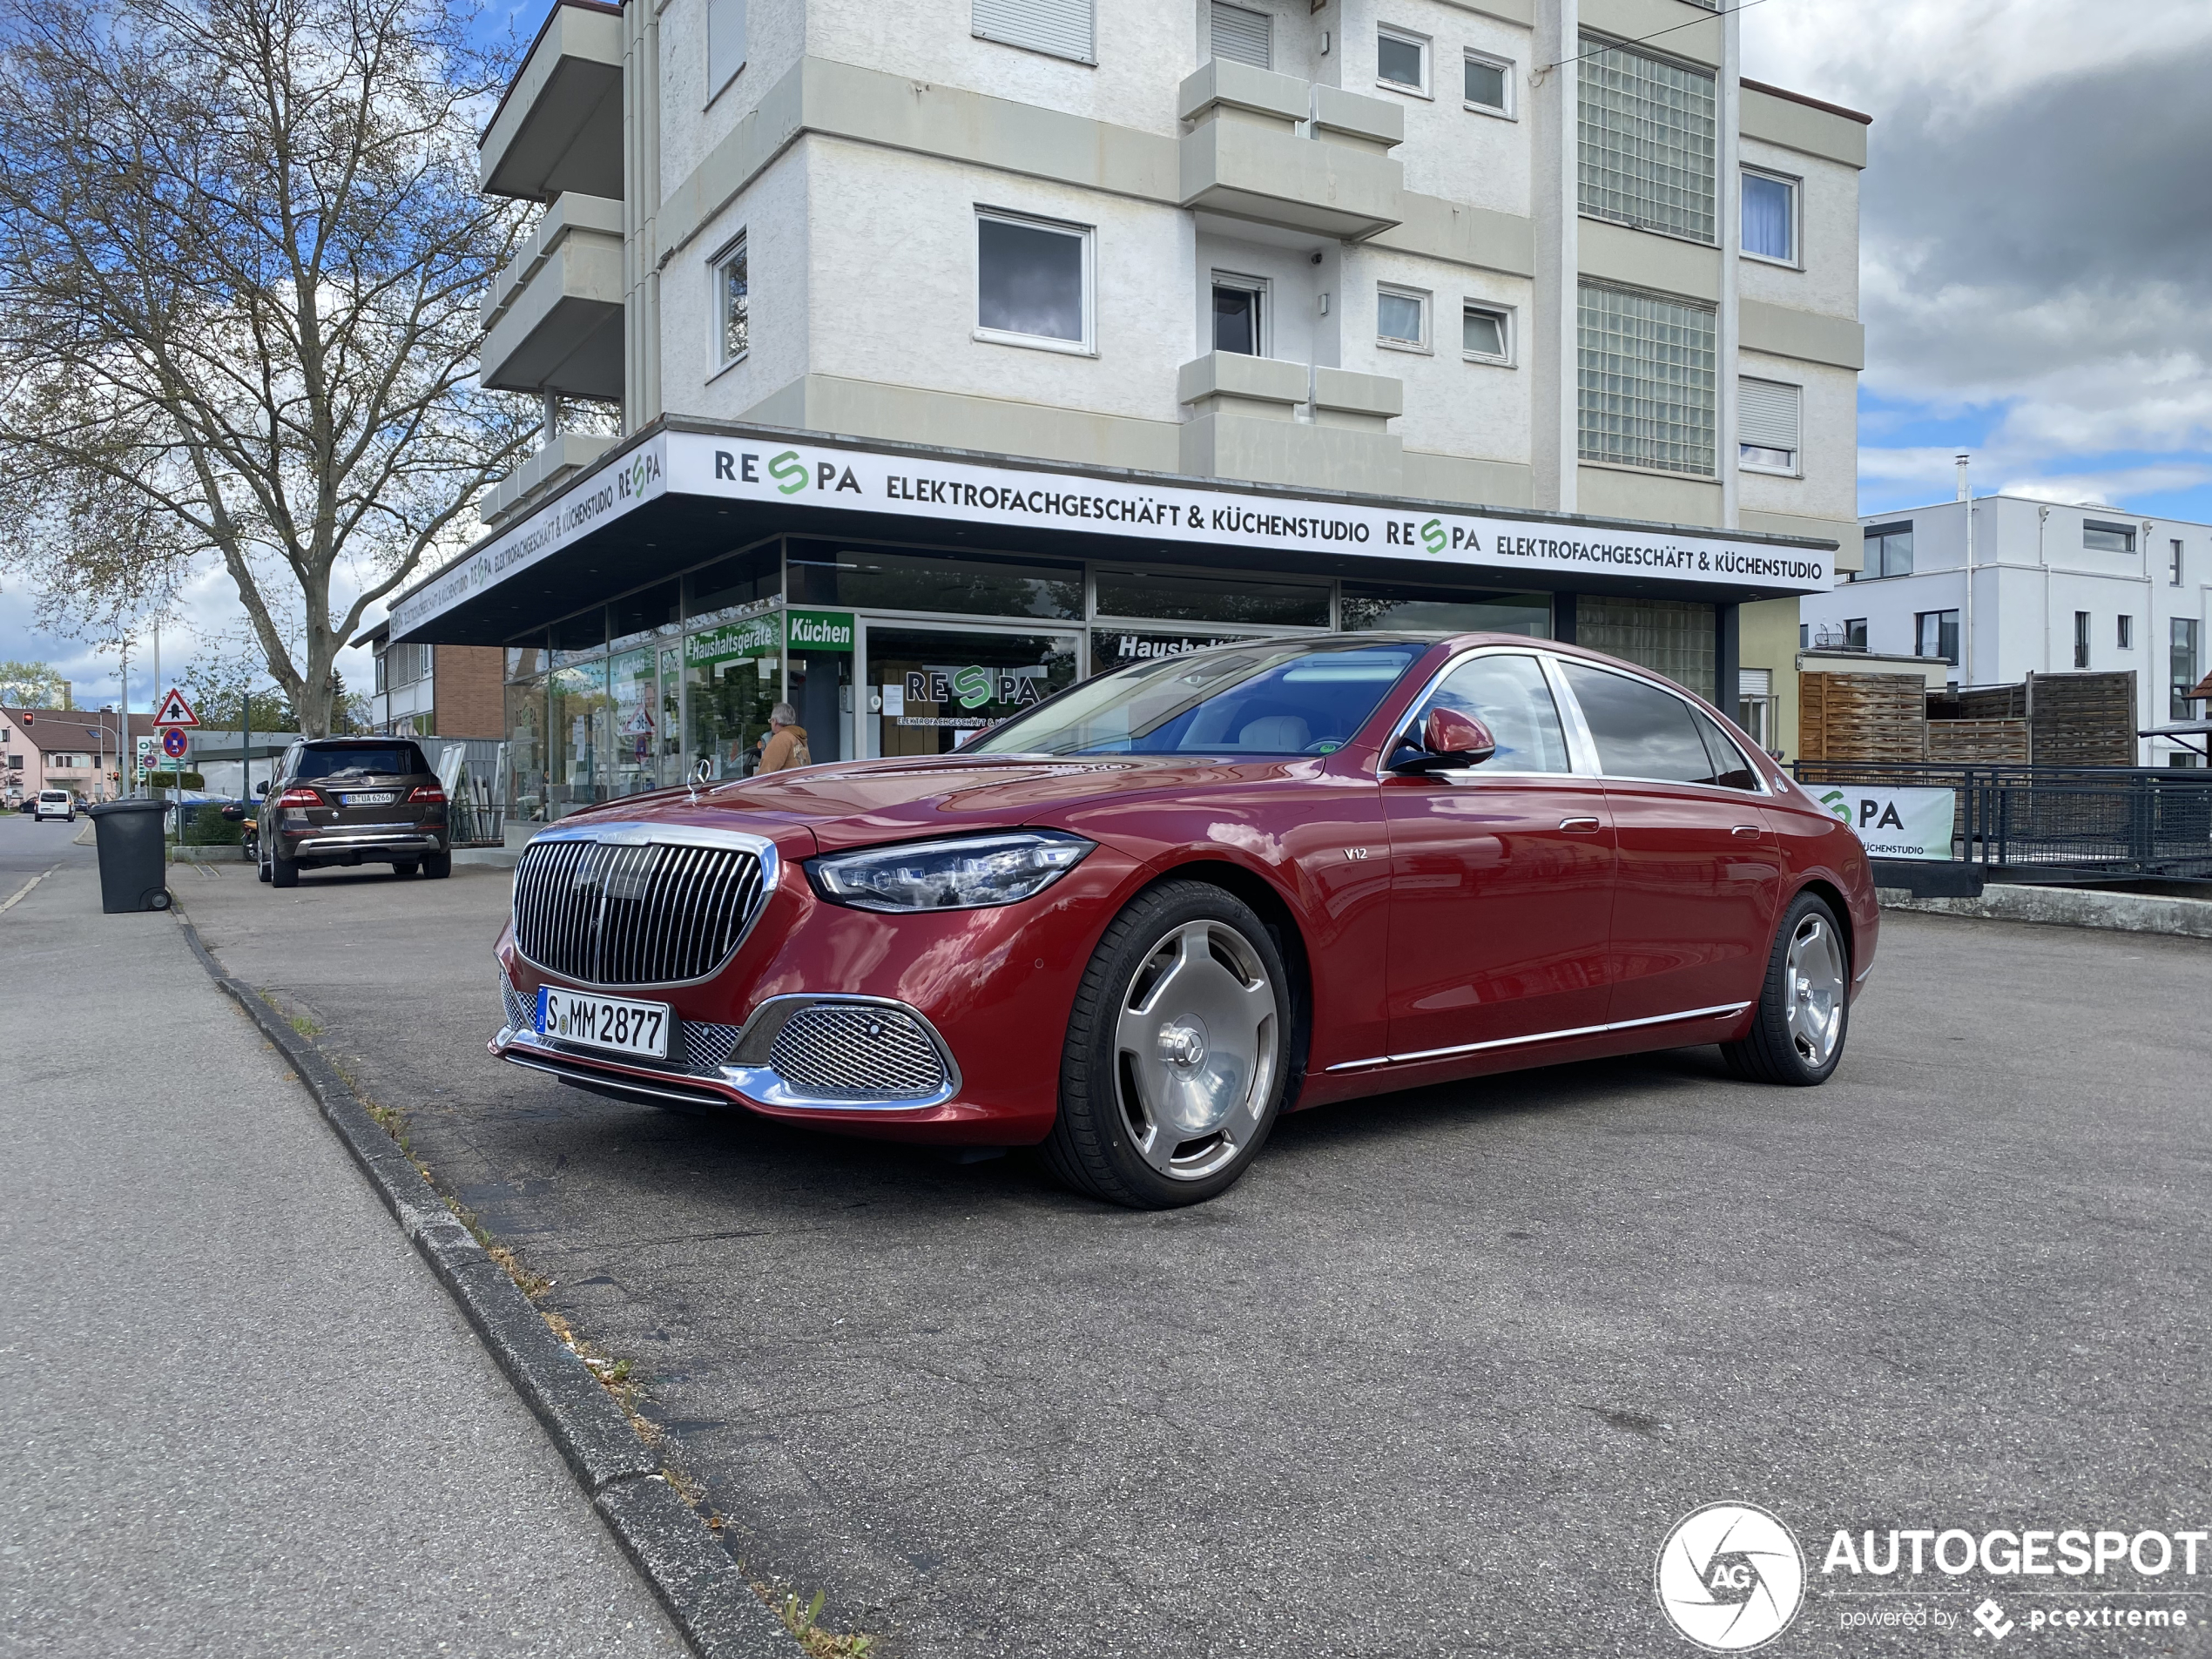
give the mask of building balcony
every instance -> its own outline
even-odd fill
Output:
[[[1395,379],[1217,351],[1181,366],[1177,396],[1190,413],[1180,431],[1179,470],[1193,475],[1294,484],[1333,490],[1396,494],[1403,482],[1403,442],[1386,427],[1402,410],[1402,383]]]
[[[618,199],[623,195],[622,32],[620,7],[597,0],[560,0],[551,12],[480,142],[480,180],[484,192],[545,201],[569,191]]]
[[[624,307],[622,207],[620,202],[570,192],[562,196],[546,213],[531,240],[495,281],[482,305],[486,334],[482,360],[482,382],[487,388],[610,401],[620,399],[624,388]]]
[[[1183,206],[1343,239],[1360,239],[1399,224],[1402,166],[1387,153],[1403,139],[1403,111],[1396,105],[1216,58],[1184,80],[1178,90],[1178,114],[1192,126],[1180,141],[1180,198]]]
[[[480,516],[488,528],[501,525],[558,483],[593,464],[620,440],[611,435],[563,433],[552,437],[490,490],[480,502]]]

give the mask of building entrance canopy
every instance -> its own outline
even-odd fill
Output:
[[[1641,526],[1371,497],[1318,497],[1271,487],[1199,483],[1170,475],[1050,469],[907,446],[794,441],[784,431],[663,428],[645,434],[542,506],[401,599],[392,609],[392,639],[492,644],[686,567],[714,550],[786,529],[948,538],[967,545],[1282,569],[1328,567],[1502,581],[1519,586],[1618,590],[1728,603],[1825,590],[1832,579],[1832,543],[1667,526]]]

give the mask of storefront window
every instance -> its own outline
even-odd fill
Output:
[[[680,617],[680,583],[671,581],[615,602],[610,608],[608,624],[614,649],[641,643],[677,625]]]
[[[1094,675],[1135,663],[1184,654],[1251,638],[1252,635],[1234,631],[1193,630],[1173,631],[1094,626],[1090,631],[1090,672]]]
[[[546,675],[540,671],[509,683],[505,696],[509,772],[508,800],[510,820],[540,824],[547,819]],[[518,655],[535,661],[541,654],[533,650],[520,653],[509,651],[510,665]]]
[[[984,731],[1074,683],[1076,667],[1076,637],[1071,634],[1040,635],[872,625],[867,630],[868,709],[875,730],[872,752],[886,757],[949,753]],[[814,759],[826,759],[816,742]]]
[[[1716,615],[1712,604],[1695,602],[1584,596],[1576,601],[1575,643],[1652,670],[1710,701],[1715,699],[1717,646]]]
[[[603,656],[555,669],[550,678],[548,817],[557,818],[568,811],[608,798],[612,742],[606,660]]]
[[[767,733],[767,714],[781,696],[782,613],[774,612],[691,635],[685,642],[684,684],[689,727],[678,771],[705,760],[713,780],[725,780],[750,775],[758,759],[758,745]]]
[[[697,571],[685,579],[688,592],[684,614],[693,623],[726,620],[748,613],[780,594],[782,588],[782,543],[773,541],[727,557]]]
[[[681,702],[684,678],[680,647],[667,647],[659,651],[658,709],[656,738],[658,785],[664,787],[681,783],[685,771]]]
[[[1096,577],[1097,614],[1101,617],[1144,617],[1165,620],[1325,628],[1330,623],[1330,591],[1327,584],[1264,580],[1234,571],[1214,574],[1100,570]]]
[[[1340,595],[1341,625],[1345,631],[1407,630],[1460,632],[1494,631],[1548,638],[1552,631],[1550,599],[1544,593],[1478,593],[1462,590],[1345,583]]]
[[[1082,615],[1082,575],[1079,565],[910,554],[794,540],[788,544],[792,604],[1075,620]]]
[[[617,797],[643,792],[657,786],[657,735],[658,693],[655,651],[637,650],[613,655],[609,663],[609,700],[612,736],[606,758],[610,796]]]

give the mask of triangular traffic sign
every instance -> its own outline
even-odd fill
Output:
[[[167,691],[158,706],[152,723],[157,728],[175,727],[198,727],[200,723],[199,718],[179,689],[172,686]]]

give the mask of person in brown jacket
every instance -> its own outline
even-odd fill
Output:
[[[765,773],[812,765],[806,729],[799,724],[796,711],[789,703],[778,703],[769,713],[769,736],[757,772]]]

